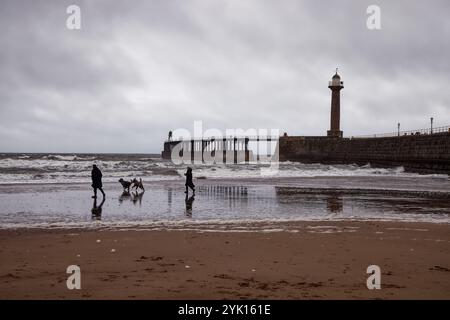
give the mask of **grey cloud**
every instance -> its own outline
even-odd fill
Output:
[[[371,31],[366,28],[366,9],[373,1],[216,1],[38,1],[2,1],[0,13],[0,118],[0,151],[107,152],[159,152],[168,130],[178,128],[192,128],[193,120],[204,120],[204,127],[231,128],[277,128],[290,134],[309,135],[324,134],[328,130],[330,94],[327,83],[337,65],[346,84],[342,94],[342,124],[345,135],[352,135],[394,131],[399,120],[405,130],[428,126],[429,116],[435,116],[437,126],[450,124],[450,99],[448,94],[450,67],[446,52],[450,52],[450,23],[447,18],[448,1],[434,1],[432,5],[423,1],[376,1],[381,8],[383,30]],[[82,8],[82,31],[70,31],[65,28],[66,7],[74,2]]]

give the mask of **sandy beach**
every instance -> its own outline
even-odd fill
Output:
[[[238,169],[217,167],[197,168],[195,182],[197,191],[195,197],[184,195],[184,180],[166,162],[111,161],[102,165],[111,169],[104,184],[106,199],[91,200],[92,190],[85,174],[85,167],[91,160],[53,160],[35,156],[36,160],[25,160],[47,173],[20,183],[3,183],[0,187],[0,299],[321,299],[450,299],[450,184],[447,176],[410,174],[397,169],[360,168],[355,166],[333,167],[318,165],[288,164],[282,173],[316,174],[322,172],[335,176],[259,177],[240,177],[240,173],[250,175],[247,167]],[[159,170],[170,175],[144,178],[145,191],[124,192],[117,180],[119,173],[125,176],[146,165],[151,171]],[[381,268],[381,290],[367,289],[367,267],[375,264]],[[81,290],[68,290],[66,281],[70,275],[66,271],[69,266],[78,266],[81,271]],[[54,179],[63,183],[47,183],[56,169],[60,171]],[[15,166],[18,160],[4,162]],[[66,166],[75,168],[68,174]],[[230,177],[215,177],[219,173]],[[10,178],[19,179],[14,172]]]
[[[385,222],[298,222],[290,227],[296,232],[224,232],[124,230],[120,231],[50,230],[32,229],[0,231],[0,299],[380,299],[450,299],[450,226],[446,224]],[[68,290],[66,286],[66,267],[77,264],[81,269],[82,290]],[[373,263],[381,267],[381,290],[368,290],[366,286],[366,268]]]

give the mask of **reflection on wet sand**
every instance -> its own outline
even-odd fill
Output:
[[[342,213],[343,211],[343,201],[342,197],[337,194],[329,194],[331,195],[327,195],[326,201],[327,205],[327,208],[328,212],[333,213]]]
[[[172,196],[173,190],[170,186],[167,191],[167,197],[168,205],[169,209],[171,209],[172,203]]]
[[[357,216],[399,216],[406,213],[420,214],[426,209],[428,214],[440,215],[449,205],[434,199],[423,198],[406,194],[384,194],[380,196],[376,191],[315,189],[286,186],[200,185],[197,189],[197,196],[184,195],[183,189],[168,187],[154,190],[143,199],[144,192],[123,192],[118,198],[119,206],[115,210],[113,206],[108,208],[108,220],[114,215],[123,219],[130,219],[133,211],[133,218],[166,219],[170,217],[177,219],[184,217],[199,219],[217,218],[222,220],[246,218],[296,218],[303,217],[308,219],[321,217],[331,219],[338,219]],[[101,206],[94,205],[92,220],[101,220]],[[120,206],[127,202],[131,202],[135,208],[131,211]],[[193,206],[195,200],[195,215],[193,215]]]
[[[92,220],[101,220],[102,214],[102,207],[105,201],[105,199],[103,196],[102,202],[97,207],[97,198],[94,198],[93,206],[91,210],[92,216],[91,215]]]
[[[142,199],[145,192],[145,191],[140,192],[136,191],[131,193],[133,194],[132,195],[131,200],[135,206],[138,203],[140,207],[142,204]]]
[[[93,203],[85,200],[90,196],[91,190],[74,189],[66,190],[40,189],[34,192],[32,197],[23,197],[21,193],[0,193],[0,225],[53,223],[58,224],[76,223],[102,219],[102,222],[115,222],[172,221],[184,220],[188,216],[200,221],[215,220],[219,221],[291,219],[384,219],[450,222],[450,201],[447,193],[416,192],[400,190],[380,190],[321,188],[306,188],[291,186],[260,185],[239,183],[235,185],[223,183],[217,184],[207,181],[199,181],[195,201],[188,194],[187,202],[182,183],[178,186],[168,185],[154,185],[144,196],[142,192],[124,193],[118,187],[113,201],[105,202],[107,214],[102,216],[102,198]]]
[[[248,199],[248,192],[247,187],[241,186],[220,186],[211,185],[207,186],[202,186],[198,189],[205,195],[209,198],[234,200],[239,199]]]
[[[187,194],[185,198],[185,213],[187,217],[191,218],[192,216],[192,211],[193,203],[195,199],[195,196],[193,195],[192,194],[189,198]]]
[[[247,187],[243,186],[230,186],[210,185],[207,186],[201,186],[199,189],[202,194],[202,200],[204,199],[208,201],[216,201],[219,203],[225,200],[224,206],[228,207],[230,210],[234,210],[237,207],[242,207],[240,206],[248,207],[251,196],[248,192]],[[254,200],[256,195],[253,195]]]
[[[275,200],[279,203],[293,204],[297,203],[304,206],[308,203],[315,203],[319,206],[323,206],[325,205],[324,209],[327,213],[331,214],[335,214],[342,213],[344,208],[343,198],[341,194],[335,192],[331,193],[325,193],[317,192],[313,193],[301,189],[289,187],[275,187],[277,196]]]
[[[135,205],[138,203],[140,207],[142,204],[142,199],[145,192],[146,191],[137,192],[139,191],[130,192],[126,191],[122,191],[124,192],[119,196],[118,200],[121,205],[124,201],[130,201]]]

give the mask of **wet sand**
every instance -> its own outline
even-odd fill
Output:
[[[20,229],[16,230],[0,230],[0,299],[291,299],[450,299],[450,224],[389,222],[328,221],[324,222],[292,222],[288,228],[275,224],[273,228],[295,230],[295,232],[220,232],[136,230],[121,231]],[[366,286],[366,268],[373,263],[381,267],[381,290],[368,290]],[[68,290],[66,286],[66,267],[77,264],[81,269],[81,290]]]
[[[108,196],[101,212],[94,214],[90,188],[87,184],[15,185],[0,185],[0,299],[450,299],[450,184],[447,179],[374,177],[323,177],[287,179],[196,179],[198,190],[195,202],[185,201],[183,181],[161,181],[146,185],[147,191],[140,197],[123,197],[119,184],[104,184]],[[378,265],[381,269],[381,290],[368,290],[366,285],[368,265]],[[81,290],[68,290],[66,268],[77,264],[81,269]]]
[[[36,184],[0,185],[0,228],[41,227],[77,227],[96,228],[108,226],[127,225],[160,227],[169,224],[185,225],[210,222],[216,224],[216,227],[228,222],[265,221],[270,226],[273,221],[288,220],[300,221],[359,220],[371,219],[397,221],[450,223],[450,180],[441,178],[424,178],[420,181],[416,178],[356,177],[323,177],[319,178],[265,179],[196,179],[197,192],[195,197],[185,198],[183,180],[171,181],[158,181],[146,183],[146,192],[132,192],[125,196],[119,183],[105,183],[106,201],[102,203],[101,198],[96,202],[91,199],[92,190],[88,184]]]

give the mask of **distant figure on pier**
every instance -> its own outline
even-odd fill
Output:
[[[92,186],[94,190],[94,196],[92,196],[93,199],[97,198],[97,189],[99,189],[103,195],[104,198],[105,196],[105,194],[102,188],[102,174],[100,170],[94,163],[91,173],[92,185]]]
[[[186,184],[185,182],[186,189],[185,193],[188,194],[188,188],[191,188],[193,192],[194,196],[195,194],[195,185],[193,183],[192,178],[193,180],[192,173],[192,168],[188,167],[186,173],[185,172],[186,180]]]
[[[169,131],[168,137],[168,141],[172,141],[172,131]]]

